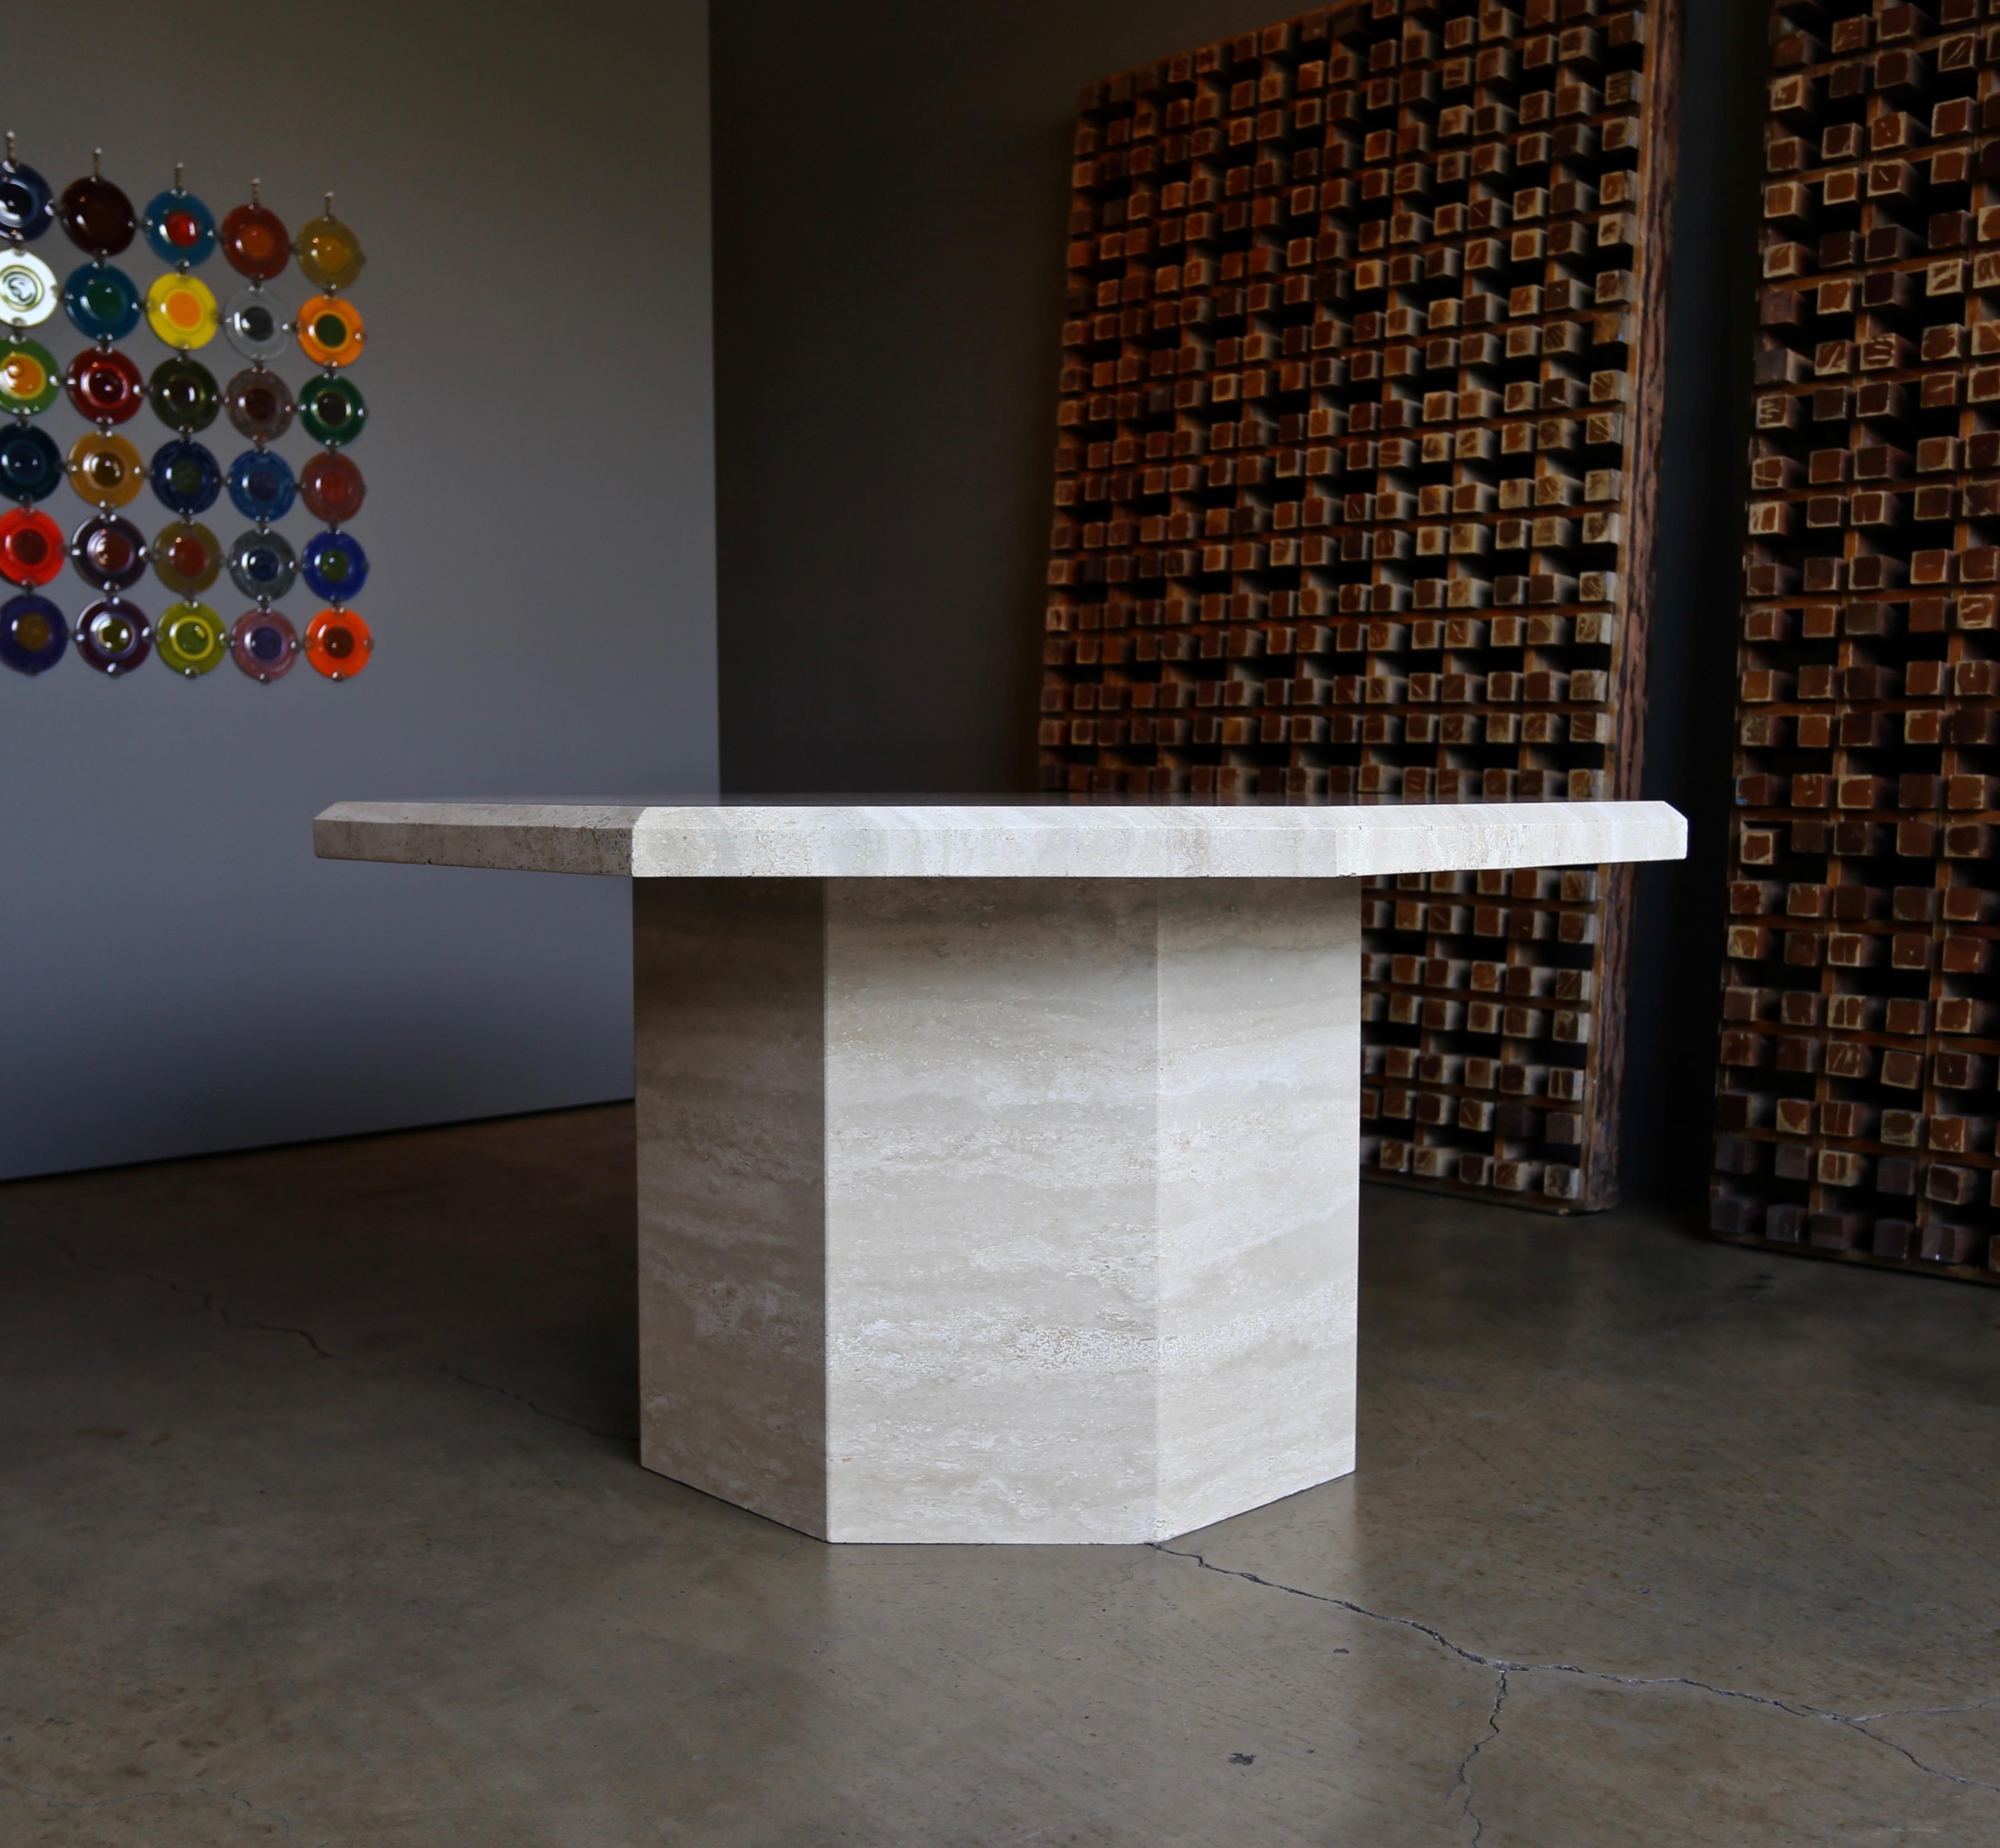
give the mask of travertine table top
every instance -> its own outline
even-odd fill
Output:
[[[647,877],[1345,878],[1387,874],[1680,859],[1686,854],[1686,822],[1672,808],[1655,801],[1343,806],[848,802],[636,804],[432,802],[335,804],[314,821],[315,851],[322,858]]]

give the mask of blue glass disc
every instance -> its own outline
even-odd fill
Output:
[[[52,439],[42,429],[17,423],[0,430],[0,495],[23,504],[32,504],[47,498],[67,476],[63,458]]]
[[[284,632],[273,622],[259,625],[249,630],[245,640],[245,650],[259,663],[269,666],[282,659],[287,651]]]
[[[42,235],[53,221],[53,191],[38,171],[16,161],[0,161],[0,234],[30,242]]]
[[[36,675],[56,664],[68,646],[69,632],[66,620],[55,605],[43,596],[30,594],[16,596],[0,606],[0,662],[23,674]]]
[[[229,549],[228,567],[231,581],[241,595],[266,603],[281,599],[289,592],[298,575],[299,560],[290,544],[278,533],[252,530],[240,535]]]
[[[369,569],[366,554],[359,544],[345,531],[320,533],[307,543],[304,553],[303,575],[313,595],[332,604],[349,603],[365,583]]]
[[[241,515],[253,520],[269,521],[281,519],[291,506],[297,491],[297,481],[289,464],[273,451],[252,450],[242,453],[230,466],[227,484],[231,501]]]
[[[62,287],[63,305],[77,329],[91,340],[120,340],[137,327],[144,311],[143,298],[130,277],[113,264],[86,263],[71,272]]]
[[[177,439],[163,444],[153,457],[149,473],[154,492],[163,504],[186,518],[204,511],[214,503],[222,488],[222,473],[215,457],[203,445],[189,440]]]
[[[206,261],[217,247],[216,224],[208,207],[196,195],[170,189],[155,196],[145,207],[143,222],[147,243],[155,255],[168,266],[197,266]],[[174,241],[176,231],[192,233],[185,243]]]

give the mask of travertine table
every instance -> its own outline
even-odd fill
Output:
[[[322,857],[629,876],[634,881],[642,1460],[648,1467],[813,1534],[843,1542],[1131,1542],[1170,1537],[1347,1473],[1354,1458],[1361,876],[1680,857],[1682,818],[1654,803],[1384,807],[538,805],[339,804],[315,823]]]

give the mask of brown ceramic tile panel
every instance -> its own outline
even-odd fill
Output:
[[[1657,0],[1530,0],[1516,10],[1465,0],[1365,0],[1217,43],[1089,87],[1078,130],[1040,740],[1045,786],[1061,790],[1323,800],[1377,795],[1448,801],[1585,799],[1637,794],[1657,443],[1675,16]],[[1630,870],[1573,868],[1392,880],[1368,901],[1363,1148],[1367,1175],[1568,1211],[1612,1200]]]
[[[1938,0],[1936,5],[1783,5],[1773,9],[1763,197],[1765,223],[1738,721],[1713,1228],[1726,1236],[1992,1279],[2000,1223],[2000,1158],[1995,1148],[2000,870],[1992,858],[2000,811],[2000,16],[1974,0]]]

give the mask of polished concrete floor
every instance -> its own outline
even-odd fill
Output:
[[[1159,1548],[831,1549],[644,1472],[634,1462],[630,1112],[608,1109],[0,1187],[0,1841],[11,1848],[623,1848],[645,1843],[933,1848],[1815,1843],[2000,1842],[1999,1292],[1717,1247],[1641,1214],[1569,1222],[1373,1192],[1365,1206],[1360,1467],[1352,1478]]]

